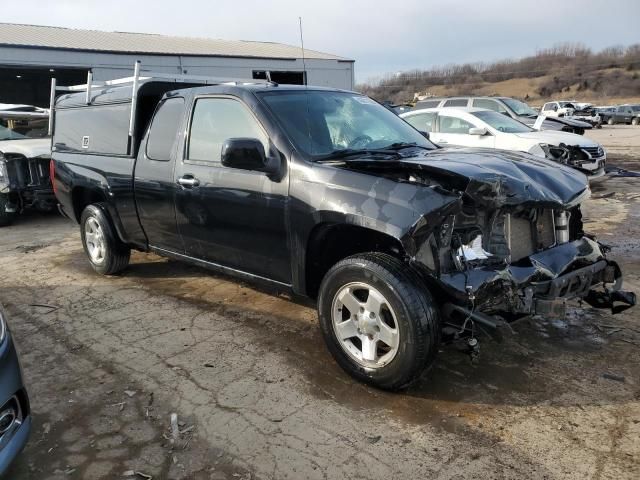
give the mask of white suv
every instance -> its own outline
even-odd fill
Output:
[[[572,103],[565,101],[556,101],[552,102],[548,102],[544,104],[541,110],[541,113],[546,116],[555,117],[569,117],[574,115],[575,110]]]

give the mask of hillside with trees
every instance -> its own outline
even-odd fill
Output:
[[[516,97],[538,105],[550,99],[572,99],[600,104],[611,104],[631,102],[640,102],[640,43],[626,47],[614,46],[595,52],[580,44],[561,44],[548,49],[540,50],[534,55],[517,60],[510,59],[487,63],[480,62],[436,67],[426,70],[415,70],[388,75],[378,81],[359,85],[358,90],[381,101],[389,100],[395,103],[413,102],[415,95],[502,95]]]

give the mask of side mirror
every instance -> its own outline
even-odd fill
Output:
[[[226,167],[246,170],[263,172],[269,174],[276,174],[279,170],[279,166],[278,162],[272,161],[266,156],[263,144],[258,139],[252,138],[229,138],[222,144],[221,161],[222,165]]]
[[[482,136],[487,134],[487,129],[485,128],[471,127],[473,128],[469,128],[468,133],[469,135],[473,135]]]

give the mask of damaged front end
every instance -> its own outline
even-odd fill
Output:
[[[30,158],[18,153],[0,152],[0,195],[2,199],[0,205],[7,214],[18,213],[28,208],[33,208],[43,211],[49,211],[55,208],[55,198],[50,179],[49,166],[50,160],[48,155]]]
[[[541,144],[536,148],[540,148],[545,157],[561,164],[577,169],[592,179],[603,176],[605,172],[606,158],[606,154],[603,148],[599,146],[585,147],[561,143],[557,145]]]
[[[43,211],[49,211],[55,208],[56,202],[50,178],[51,139],[47,137],[48,113],[36,107],[18,106],[0,111],[0,226],[9,224],[13,216],[28,208],[33,208]]]
[[[460,194],[459,201],[438,212],[439,220],[433,212],[419,220],[405,238],[404,243],[414,265],[422,271],[427,282],[445,298],[444,313],[449,320],[456,318],[461,322],[476,321],[488,327],[496,327],[495,315],[513,318],[529,315],[564,316],[567,300],[581,298],[597,308],[610,308],[615,314],[635,304],[635,294],[621,291],[622,274],[618,264],[606,258],[608,248],[583,232],[580,204],[591,194],[584,178],[564,167],[550,173],[544,163],[538,164],[528,156],[511,163],[476,155],[476,163],[455,164],[446,160],[417,164],[411,179],[456,191]]]

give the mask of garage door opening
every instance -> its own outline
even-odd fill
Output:
[[[270,70],[270,76],[272,81],[281,84],[304,85],[306,84],[305,72],[299,71],[276,71]],[[253,79],[267,80],[267,71],[255,70],[253,72]]]
[[[48,108],[50,99],[51,79],[55,77],[58,85],[63,86],[82,84],[86,83],[87,69],[59,69],[55,67],[47,68],[36,68],[8,66],[0,66],[0,103],[35,105],[41,107]]]

